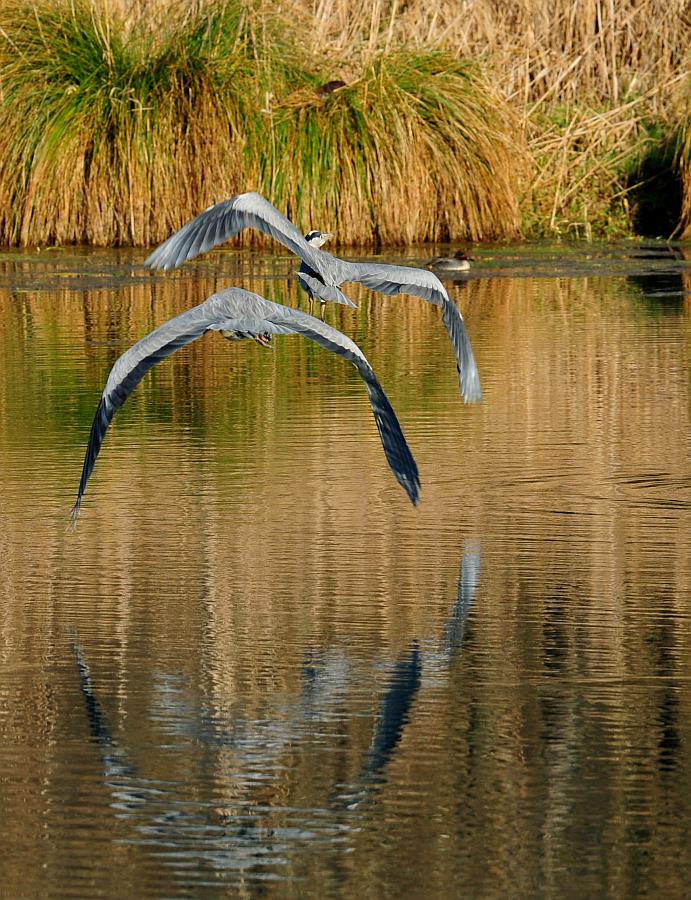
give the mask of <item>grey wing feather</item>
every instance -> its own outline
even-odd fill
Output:
[[[210,207],[185,225],[153,251],[145,261],[144,265],[165,270],[176,267],[224,242],[247,227],[254,228],[278,241],[306,262],[316,271],[320,271],[319,251],[307,242],[297,228],[268,201],[259,194],[250,192],[238,195]]]
[[[77,499],[72,510],[71,518],[74,526],[85,489],[110,423],[114,415],[147,372],[160,361],[199,337],[211,327],[218,315],[210,299],[161,325],[122,354],[113,365],[101,397],[92,425],[85,455]]]
[[[301,282],[310,295],[314,295],[324,302],[330,300],[357,309],[357,305],[350,300],[347,296],[343,294],[337,286],[324,283],[313,275],[301,269],[298,274]]]
[[[201,304],[164,323],[139,341],[117,359],[110,372],[93,421],[84,461],[77,499],[72,510],[71,523],[75,524],[85,489],[112,418],[147,372],[157,363],[210,330],[234,330],[252,335],[268,332],[278,334],[299,333],[351,361],[358,369],[365,383],[386,456],[397,479],[405,489],[413,503],[417,502],[419,491],[418,470],[394,412],[366,359],[355,343],[337,330],[309,315],[271,302],[260,296],[238,288],[230,288],[213,295]]]
[[[361,263],[339,260],[338,282],[353,281],[361,283],[370,289],[391,295],[402,293],[420,297],[442,308],[442,320],[453,345],[456,357],[462,395],[467,403],[480,402],[482,398],[479,374],[468,333],[460,312],[435,274],[427,270],[411,267],[372,263]]]
[[[418,468],[394,411],[370,364],[356,344],[341,332],[316,318],[298,310],[283,308],[276,305],[278,311],[267,316],[267,321],[279,323],[286,322],[295,333],[299,333],[325,348],[345,358],[355,365],[365,384],[385,454],[395,477],[406,491],[413,504],[418,504],[420,485]]]

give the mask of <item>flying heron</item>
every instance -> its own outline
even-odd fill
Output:
[[[454,274],[470,270],[470,262],[473,261],[473,257],[467,255],[465,251],[460,249],[452,256],[434,258],[425,265],[443,274]]]
[[[403,293],[419,297],[441,307],[442,319],[454,347],[462,394],[466,402],[478,402],[482,399],[479,374],[463,318],[439,279],[432,271],[418,268],[366,262],[350,262],[334,256],[319,248],[332,235],[312,230],[305,236],[268,201],[259,194],[250,192],[238,195],[210,207],[185,225],[153,251],[145,261],[146,266],[165,270],[176,267],[224,242],[247,227],[255,228],[281,243],[303,260],[297,276],[311,300],[315,297],[322,302],[331,301],[350,306],[356,306],[338,289],[343,282],[358,282],[372,290],[393,295]]]
[[[333,327],[311,315],[270,301],[254,293],[238,288],[228,288],[213,295],[197,306],[165,322],[124,352],[115,362],[110,372],[95,414],[85,455],[78,493],[70,518],[75,525],[84,492],[109,425],[114,415],[147,372],[160,361],[209,331],[217,331],[230,340],[254,339],[266,347],[274,334],[300,334],[353,363],[365,384],[384,451],[393,473],[415,505],[418,500],[420,484],[417,466],[403,434],[396,415],[364,354],[354,342]]]

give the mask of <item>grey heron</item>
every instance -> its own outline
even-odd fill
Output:
[[[280,242],[303,261],[297,276],[311,299],[316,296],[321,302],[332,301],[353,307],[354,305],[339,289],[343,282],[358,282],[372,290],[392,295],[403,293],[419,297],[441,307],[442,319],[454,347],[462,394],[466,402],[478,402],[482,399],[479,374],[463,318],[439,279],[433,272],[425,269],[367,262],[350,262],[334,256],[319,248],[330,235],[314,230],[305,236],[267,200],[259,194],[251,192],[237,195],[210,207],[186,224],[152,252],[144,263],[148,267],[166,270],[176,267],[224,242],[247,227],[254,228]]]
[[[420,485],[418,469],[394,411],[365,356],[355,343],[332,326],[304,312],[283,306],[241,288],[228,288],[213,295],[200,304],[165,322],[125,351],[115,362],[109,374],[95,414],[85,455],[77,499],[72,510],[71,521],[75,525],[84,492],[109,425],[114,415],[147,372],[160,361],[209,331],[217,331],[230,340],[253,339],[266,346],[274,334],[300,334],[351,362],[357,369],[365,384],[384,451],[393,473],[413,503],[417,503]]]
[[[443,274],[455,274],[468,271],[470,268],[470,262],[473,261],[473,257],[467,255],[463,249],[457,251],[453,256],[435,258],[429,261],[426,265],[434,270]]]

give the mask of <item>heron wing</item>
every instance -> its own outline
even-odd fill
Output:
[[[84,460],[77,499],[72,511],[72,524],[76,522],[84,491],[112,418],[144,376],[153,366],[202,335],[218,321],[219,313],[214,295],[203,303],[166,322],[140,340],[122,354],[113,365],[100,399],[92,425]]]
[[[124,352],[114,363],[101,396],[92,425],[84,460],[77,499],[72,510],[71,520],[75,524],[85,489],[112,418],[147,372],[157,363],[210,330],[233,330],[252,335],[267,333],[281,334],[300,333],[351,361],[357,368],[365,383],[386,456],[395,475],[415,504],[419,493],[418,470],[394,412],[366,359],[355,343],[336,329],[307,314],[273,303],[260,296],[238,288],[230,288],[213,295],[199,305],[164,323]]]
[[[372,290],[391,295],[402,293],[419,297],[441,307],[442,320],[453,345],[456,357],[462,395],[467,403],[480,402],[482,397],[479,374],[468,333],[460,312],[435,274],[419,268],[375,263],[364,263],[339,260],[338,284],[348,281],[359,282]]]
[[[257,193],[250,192],[238,195],[210,207],[186,224],[153,251],[143,264],[151,268],[168,270],[176,267],[224,242],[246,228],[254,228],[276,240],[311,266],[315,271],[320,272],[319,250],[308,243],[296,227],[267,200]]]
[[[371,366],[360,349],[350,338],[326,323],[301,311],[272,304],[276,308],[266,315],[266,323],[301,334],[326,349],[338,354],[352,363],[357,369],[365,384],[375,420],[385,454],[395,477],[406,491],[414,505],[418,502],[420,486],[418,469],[395,413]]]

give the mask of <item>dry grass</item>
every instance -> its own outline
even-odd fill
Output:
[[[0,118],[0,236],[10,244],[86,242],[94,244],[151,244],[210,203],[247,188],[259,188],[291,215],[336,226],[341,242],[405,242],[461,235],[475,240],[519,233],[515,169],[522,156],[511,133],[516,122],[479,67],[441,53],[382,52],[362,60],[357,75],[345,88],[323,97],[316,89],[324,78],[284,44],[274,20],[239,0],[203,4],[179,17],[162,15],[162,7],[139,19],[128,9],[116,14],[97,0],[12,0],[6,16]]]
[[[594,108],[584,104],[574,108],[552,107],[531,119],[528,125],[528,142],[534,166],[526,207],[532,212],[523,222],[531,232],[591,238],[595,229],[604,234],[613,234],[630,230],[633,210],[629,199],[644,176],[640,170],[642,160],[668,140],[674,126],[671,121],[662,128],[650,118],[650,105],[660,90],[654,86],[647,92],[615,106]]]
[[[418,0],[375,0],[367,5],[357,0],[286,0],[282,5],[309,25],[313,51],[322,57],[350,60],[376,52],[376,47],[442,47],[461,58],[486,59],[496,74],[498,90],[515,110],[534,166],[522,184],[523,231],[530,234],[568,234],[585,236],[629,232],[634,228],[633,210],[627,199],[635,188],[637,166],[647,153],[669,140],[690,115],[683,99],[691,96],[691,5],[688,0],[555,0],[526,0],[518,5],[489,0],[446,0],[433,4]],[[684,188],[682,227],[689,233],[691,190],[688,154],[679,157]]]
[[[383,45],[452,48],[460,58],[490,58],[506,96],[527,105],[552,99],[562,103],[596,99],[618,104],[625,97],[666,83],[677,74],[689,47],[689,0],[572,0],[525,0],[521,3],[504,3],[499,0],[441,0],[433,4],[420,0],[371,0],[367,5],[358,0],[285,0],[277,5],[309,23],[314,52],[338,58],[360,52],[371,53]]]
[[[266,120],[270,136],[259,134],[263,146],[255,148],[254,158],[261,168],[255,183],[300,222],[321,222],[346,243],[364,242],[376,244],[411,243],[418,240],[448,240],[452,235],[477,240],[516,236],[521,226],[515,184],[526,154],[514,135],[518,123],[479,67],[439,52],[416,55],[391,51],[379,53],[363,64],[359,77],[322,99],[313,88],[300,89],[277,103]],[[270,164],[263,149],[270,146],[277,162]],[[281,165],[284,160],[295,160],[297,165]]]
[[[0,127],[0,234],[10,244],[87,242],[96,244],[147,243],[161,239],[173,225],[172,207],[188,216],[197,211],[209,181],[225,193],[238,188],[239,152],[236,133],[248,110],[247,82],[253,79],[253,60],[240,4],[226,4],[201,19],[179,21],[163,42],[146,22],[136,31],[127,31],[121,19],[84,0],[36,5],[24,2],[9,3],[3,17],[6,42],[2,52]],[[221,57],[229,63],[220,74],[213,65]]]
[[[682,185],[682,204],[681,215],[678,230],[678,236],[683,240],[691,240],[691,116],[686,115],[679,132],[677,157]]]
[[[518,234],[606,234],[631,232],[634,220],[628,200],[640,160],[659,143],[678,141],[677,163],[685,192],[679,229],[689,235],[691,216],[688,110],[691,35],[687,0],[556,0],[526,0],[518,6],[483,0],[429,4],[419,0],[277,0],[269,4],[243,0],[117,0],[5,0],[0,28],[0,241],[7,243],[153,244],[209,203],[245,189],[260,189],[298,221],[335,229],[343,243],[384,243],[512,237]],[[323,97],[315,89],[334,78],[345,86]]]

